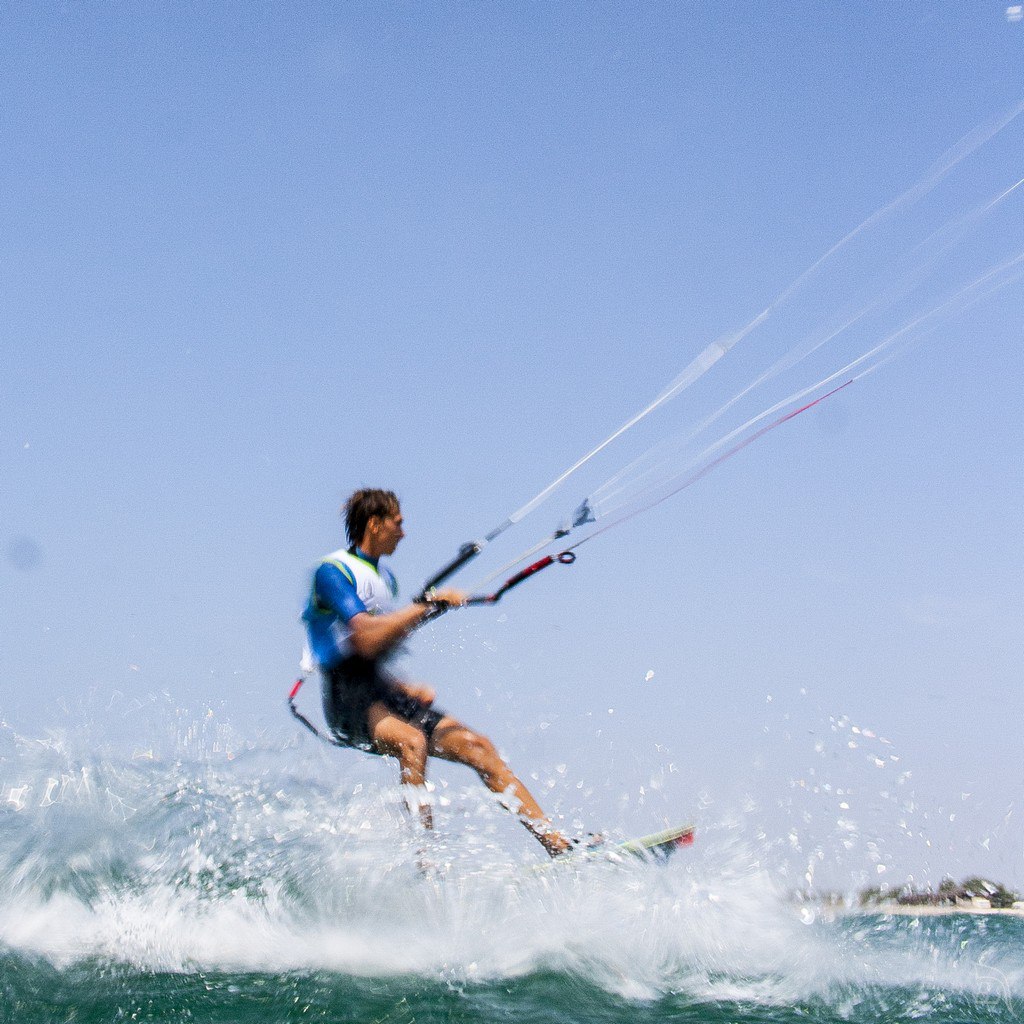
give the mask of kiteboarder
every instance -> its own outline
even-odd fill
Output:
[[[401,779],[427,828],[433,824],[425,787],[427,759],[432,756],[472,767],[489,790],[499,795],[553,857],[572,849],[572,844],[556,830],[531,794],[500,756],[491,741],[434,705],[435,692],[431,687],[398,679],[388,665],[407,635],[427,618],[464,603],[466,595],[454,589],[428,591],[423,600],[396,608],[397,582],[381,558],[392,555],[404,535],[400,504],[394,492],[377,489],[356,490],[343,507],[349,547],[324,557],[316,570],[304,615],[310,650],[322,676],[324,714],[336,744],[398,759]]]

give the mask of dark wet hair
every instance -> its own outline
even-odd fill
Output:
[[[377,489],[360,489],[351,495],[342,507],[342,512],[345,518],[347,536],[350,544],[355,545],[361,542],[370,519],[375,516],[382,518],[399,513],[398,497],[392,491]]]

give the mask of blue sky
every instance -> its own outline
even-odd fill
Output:
[[[709,342],[748,323],[838,240],[920,179],[944,152],[1024,99],[1024,27],[1001,2],[898,4],[424,4],[6,5],[0,13],[0,181],[3,198],[0,408],[0,712],[23,735],[87,728],[93,710],[154,699],[190,709],[210,704],[243,735],[292,736],[282,705],[301,642],[297,619],[312,565],[342,540],[337,506],[356,485],[392,486],[402,497],[409,533],[393,564],[408,594],[464,541],[480,536],[648,402]],[[633,830],[699,812],[712,830],[745,806],[750,830],[786,837],[797,819],[810,844],[829,848],[836,788],[847,790],[864,839],[853,855],[869,863],[871,834],[884,846],[890,875],[986,870],[1024,885],[1022,636],[1021,285],[937,322],[933,333],[833,400],[765,438],[680,497],[585,546],[575,567],[552,569],[494,610],[466,610],[416,640],[415,671],[437,683],[446,707],[492,733],[523,773],[554,779],[553,807]],[[646,420],[480,560],[491,569],[544,534],[591,489],[649,446],[695,423],[824,322],[897,277],[912,246],[1020,179],[1024,117],[973,153],[928,199],[854,244],[693,388]],[[930,284],[745,407],[749,415],[828,372],[1022,247],[1020,192],[949,249]],[[365,762],[338,770],[388,780],[389,769]]]

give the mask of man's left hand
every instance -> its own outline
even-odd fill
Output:
[[[430,706],[436,698],[436,691],[431,687],[425,684],[409,683],[403,683],[399,686],[406,695],[420,702],[425,706]]]

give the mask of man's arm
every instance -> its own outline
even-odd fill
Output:
[[[382,614],[372,615],[367,612],[362,612],[352,617],[348,623],[351,645],[356,654],[364,658],[371,659],[378,657],[392,649],[419,624],[429,610],[429,606],[412,604],[398,611]]]
[[[362,657],[372,659],[386,653],[403,640],[432,610],[432,604],[413,603],[400,610],[386,614],[372,615],[364,611],[353,616],[347,623],[350,631],[350,640],[353,650]],[[459,607],[465,603],[465,593],[448,589],[431,594],[432,601]]]

